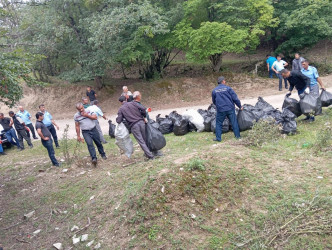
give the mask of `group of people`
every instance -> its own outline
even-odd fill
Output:
[[[36,128],[37,133],[41,139],[43,145],[47,149],[52,160],[53,165],[58,166],[61,164],[55,159],[54,155],[53,140],[57,149],[60,147],[58,141],[56,129],[59,130],[59,127],[53,119],[52,115],[45,109],[45,105],[41,104],[39,107],[39,111],[36,114],[36,123],[34,127],[31,121],[32,117],[29,112],[25,110],[23,106],[19,106],[19,111],[15,114],[14,111],[9,111],[9,117],[5,117],[4,113],[0,113],[0,124],[2,128],[1,130],[5,133],[8,142],[17,147],[18,150],[21,151],[25,149],[24,140],[25,140],[30,148],[33,148],[32,139],[39,139],[36,135],[35,130]],[[0,146],[0,150],[1,154],[6,154],[4,153],[1,141]]]

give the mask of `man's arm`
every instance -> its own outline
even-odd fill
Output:
[[[123,115],[121,109],[119,109],[117,119],[116,117],[116,121],[119,125],[123,120]]]
[[[80,127],[79,122],[75,122],[75,126],[77,137],[77,141],[82,142],[84,142],[84,139],[81,138],[80,133]]]
[[[212,101],[215,106],[216,104],[216,96],[215,91],[212,91]]]
[[[56,130],[59,130],[59,126],[57,125],[53,119],[51,121],[53,125],[58,129]]]
[[[267,63],[267,71],[269,71],[270,70],[269,63]]]
[[[320,77],[318,77],[317,80],[322,89],[326,90],[324,89],[326,89]]]
[[[242,106],[240,100],[239,100],[237,95],[232,88],[231,90],[230,88],[230,93],[232,97],[233,102],[234,102],[239,109],[241,109]]]
[[[288,66],[288,64],[285,60],[283,66],[284,64],[284,67]]]
[[[91,115],[87,113],[82,113],[84,114],[80,114],[84,117],[86,117],[92,120],[97,120],[98,119],[96,114],[92,113]]]
[[[272,70],[276,73],[278,74],[279,73],[275,68],[275,64],[276,66],[275,62],[272,66]]]
[[[40,128],[37,128],[37,132],[41,139],[46,141],[49,140],[49,137],[44,137],[44,134],[43,136],[42,132]]]
[[[292,71],[296,70],[295,69],[295,65],[294,61],[296,60],[293,60],[292,63]]]
[[[306,88],[309,88],[310,86],[310,78],[301,73],[298,73],[300,78],[306,83]]]

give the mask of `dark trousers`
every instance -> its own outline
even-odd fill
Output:
[[[279,90],[282,90],[282,81],[284,80],[286,90],[288,87],[288,83],[286,78],[283,78],[281,74],[279,72],[277,75],[279,79]]]
[[[82,133],[88,148],[90,155],[92,159],[97,159],[96,154],[95,148],[93,144],[93,142],[94,142],[101,156],[105,156],[105,152],[104,151],[103,146],[100,140],[100,136],[98,131],[95,126],[93,129],[89,130],[82,130]]]
[[[59,145],[57,135],[56,130],[53,124],[49,125],[51,126],[47,126],[47,127],[52,135],[54,142],[57,148]]]
[[[6,131],[6,136],[8,141],[13,145],[18,147],[19,148],[20,148],[19,141],[18,139],[15,131],[14,128],[9,129],[11,130]]]
[[[29,138],[25,129],[21,129],[23,130],[17,130],[18,137],[19,143],[20,148],[24,149],[24,145],[23,140],[24,139],[26,140],[28,145],[31,146],[32,146],[31,139]]]
[[[50,139],[46,141],[42,140],[42,145],[47,149],[48,153],[49,156],[51,160],[53,165],[55,166],[59,166],[59,164],[56,158],[55,157],[55,152],[53,146],[53,142],[51,138]]]
[[[146,136],[145,123],[144,121],[140,121],[138,122],[132,126],[131,131],[137,141],[141,147],[145,154],[148,158],[153,158],[154,156],[154,155],[149,149],[146,144]]]
[[[273,78],[273,75],[277,75],[276,74],[271,68],[269,71],[269,78]]]
[[[32,123],[26,125],[30,130],[34,139],[36,139],[36,136],[34,127]],[[29,137],[31,137],[30,134],[31,133],[27,131],[28,138]]]
[[[235,137],[238,138],[240,138],[240,132],[238,123],[236,115],[235,110],[231,110],[229,111],[221,112],[217,112],[216,119],[216,139],[219,141],[221,141],[222,131],[222,125],[226,117],[228,117],[228,118],[231,123]]]

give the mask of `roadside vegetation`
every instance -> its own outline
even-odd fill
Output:
[[[298,120],[298,133],[291,136],[281,135],[275,140],[271,140],[268,131],[266,140],[260,135],[259,143],[246,143],[255,137],[249,133],[261,133],[261,128],[242,133],[242,141],[235,140],[232,133],[224,134],[222,143],[214,145],[212,133],[191,133],[181,137],[166,135],[167,145],[163,151],[165,156],[151,162],[145,162],[141,151],[136,143],[133,159],[129,160],[120,155],[114,141],[104,146],[109,160],[100,162],[97,168],[91,167],[86,147],[68,139],[62,141],[62,149],[56,151],[58,157],[65,160],[61,168],[51,167],[44,148],[38,142],[32,150],[25,149],[22,156],[15,153],[15,149],[8,150],[8,156],[1,157],[0,170],[1,182],[0,241],[4,249],[41,249],[50,248],[59,241],[66,250],[74,245],[72,238],[88,233],[88,241],[75,244],[78,249],[84,249],[87,243],[94,240],[91,248],[100,243],[103,249],[143,248],[154,249],[160,248],[193,249],[259,249],[263,248],[296,249],[328,249],[332,247],[331,227],[332,223],[331,125],[332,109],[328,108],[311,124]],[[31,218],[23,219],[23,215],[35,211]],[[79,229],[71,231],[75,224]]]

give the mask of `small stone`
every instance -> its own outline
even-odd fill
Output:
[[[77,204],[74,204],[73,207],[75,209],[79,208],[78,207]]]
[[[111,173],[109,172],[106,173],[108,174],[106,175],[111,176]]]
[[[182,171],[185,169],[183,168],[178,169],[181,171]]]
[[[91,247],[94,242],[94,240],[91,241],[86,244],[86,247]]]
[[[81,236],[80,240],[83,242],[88,240],[88,234],[85,234]]]
[[[78,236],[77,239],[75,234],[72,239],[74,245],[80,242],[80,238]]]
[[[63,169],[62,171],[63,173],[67,173],[68,171],[68,169]]]
[[[33,234],[36,235],[40,233],[41,231],[41,229],[37,229],[39,230],[34,231]]]
[[[28,219],[32,217],[34,215],[35,211],[36,210],[32,211],[26,214],[24,214],[24,219]]]
[[[217,212],[219,212],[219,209],[217,208],[214,210]]]
[[[194,218],[195,220],[196,216],[195,214],[191,214],[190,216],[193,220]]]
[[[323,176],[319,176],[316,178],[320,179],[323,179]]]
[[[196,203],[195,199],[193,199],[192,198],[191,203],[195,204],[193,203]]]
[[[59,227],[55,227],[55,230],[60,230],[60,228]]]
[[[90,201],[94,199],[95,197],[96,196],[91,196],[90,199]]]
[[[96,245],[95,245],[94,249],[99,249],[101,246],[101,244],[99,243]]]
[[[59,250],[62,249],[62,243],[57,243],[53,244],[53,247]]]
[[[71,232],[73,232],[79,229],[79,227],[75,225],[71,228]]]

